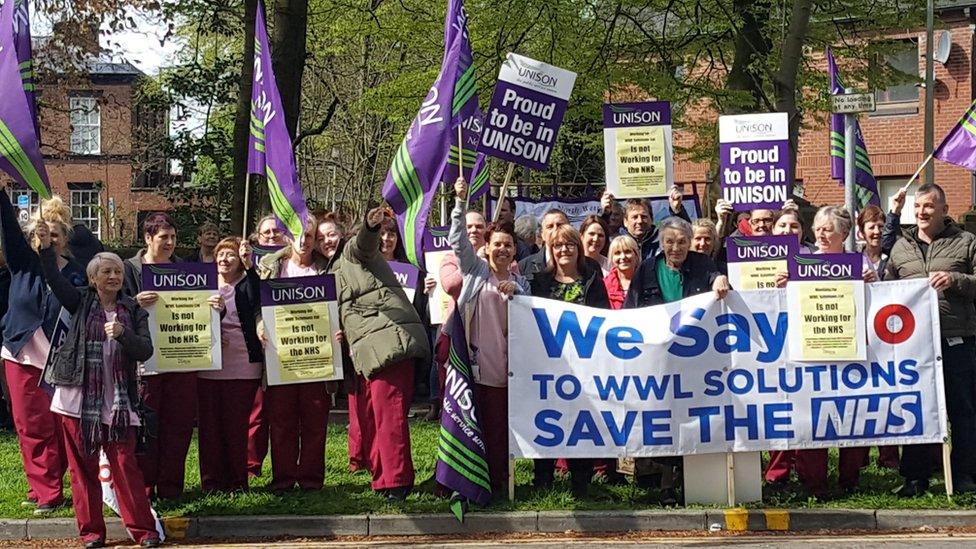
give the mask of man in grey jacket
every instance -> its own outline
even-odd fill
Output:
[[[915,195],[915,214],[917,226],[907,230],[892,249],[885,280],[926,278],[938,294],[946,404],[952,439],[951,465],[955,492],[976,492],[976,367],[976,242],[973,234],[964,231],[947,217],[948,208],[944,190],[933,182],[920,186]],[[912,497],[926,492],[933,470],[931,445],[910,445],[903,448],[901,471],[906,483],[896,492],[903,497]]]

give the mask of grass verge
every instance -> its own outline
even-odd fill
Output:
[[[373,514],[447,512],[447,504],[421,486],[403,502],[391,505],[369,488],[370,476],[366,472],[350,473],[347,467],[346,426],[331,424],[328,433],[326,487],[320,492],[296,492],[279,495],[265,489],[270,480],[270,459],[266,460],[262,476],[252,479],[250,492],[233,494],[204,494],[200,489],[196,439],[192,443],[187,462],[187,492],[182,500],[157,502],[154,507],[165,516],[256,515],[290,515]],[[752,504],[747,507],[903,509],[970,509],[976,507],[976,497],[969,495],[947,500],[942,483],[936,480],[927,496],[905,499],[897,498],[890,492],[901,483],[896,471],[877,468],[874,464],[876,453],[872,452],[872,463],[861,472],[862,491],[852,495],[836,493],[824,501],[803,497],[798,485],[791,485],[795,490],[769,494],[764,502]],[[531,460],[518,460],[516,468],[516,499],[513,503],[501,497],[485,511],[516,511],[650,509],[661,508],[653,491],[649,493],[632,485],[618,486],[594,484],[587,499],[577,500],[571,496],[568,481],[560,479],[552,490],[538,491],[531,488],[532,466]],[[12,433],[0,433],[0,518],[25,518],[31,516],[31,510],[19,507],[27,489],[16,438]],[[436,423],[415,422],[411,424],[414,462],[418,486],[433,475],[434,457],[438,432]],[[831,483],[836,486],[836,451],[831,451]],[[52,516],[73,517],[71,508],[63,508]],[[71,495],[66,476],[66,495]]]

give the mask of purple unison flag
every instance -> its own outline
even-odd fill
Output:
[[[32,43],[30,32],[30,21],[28,0],[14,0],[14,46],[17,54],[18,64],[24,88],[38,135],[40,135],[38,116],[35,92],[35,73],[33,65]]]
[[[867,205],[871,204],[881,207],[877,183],[859,124],[855,119],[855,196],[858,210],[864,209]],[[845,140],[844,115],[831,113],[830,129],[831,177],[843,182],[844,178]],[[830,82],[830,95],[844,94],[845,90],[831,50],[829,47],[826,52]]]
[[[934,157],[949,163],[964,167],[972,171],[976,171],[976,102],[974,102],[965,112],[953,128],[945,137],[934,153]]]
[[[435,475],[437,482],[457,493],[461,498],[482,505],[489,504],[491,493],[490,480],[486,458],[485,444],[482,438],[479,419],[475,404],[471,365],[462,317],[456,310],[448,321],[451,344],[446,369],[446,379]],[[455,513],[461,521],[464,515],[455,507]]]
[[[10,174],[19,185],[24,185],[38,193],[43,198],[51,197],[50,186],[41,154],[39,136],[28,97],[24,90],[24,81],[22,77],[14,32],[14,0],[5,0],[0,11],[0,87],[3,91],[0,101],[0,169]]]
[[[419,266],[422,259],[422,240],[433,196],[442,177],[452,141],[452,127],[455,112],[459,112],[465,100],[460,103],[455,103],[455,91],[474,94],[473,68],[461,64],[461,47],[467,44],[466,33],[459,32],[451,26],[464,18],[459,1],[450,1],[445,20],[445,38],[451,38],[452,42],[445,42],[445,49],[440,72],[395,154],[381,194],[395,212],[409,262]],[[460,78],[467,70],[471,71],[469,88],[457,88]]]
[[[265,19],[264,1],[259,0],[256,13],[254,65],[251,102],[250,133],[248,147],[248,173],[266,176],[271,207],[280,224],[291,236],[293,240],[298,241],[309,221],[309,215],[298,176],[291,139],[285,123],[282,103],[273,71]]]
[[[459,41],[458,62],[453,95],[451,124],[453,131],[449,154],[446,158],[441,181],[451,185],[462,172],[466,180],[472,183],[468,200],[474,199],[473,170],[478,159],[477,149],[480,143],[483,117],[478,105],[477,85],[467,24],[468,16],[463,4],[463,0],[449,0],[444,36],[446,47]],[[456,135],[459,124],[462,134],[460,150]]]
[[[862,280],[864,259],[863,254],[855,253],[841,253],[807,254],[796,253],[790,258],[788,266],[789,272],[789,281],[857,280]]]

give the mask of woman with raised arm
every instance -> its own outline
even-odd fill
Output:
[[[508,484],[508,300],[511,295],[526,293],[530,287],[522,276],[511,272],[511,267],[516,255],[516,238],[513,225],[508,223],[489,224],[486,234],[485,258],[478,256],[465,233],[465,223],[468,187],[463,178],[458,178],[455,184],[456,199],[451,218],[449,241],[457,258],[463,278],[462,290],[457,303],[457,309],[463,317],[471,362],[478,366],[474,369],[475,395],[486,451],[492,494],[500,494]]]
[[[137,428],[142,424],[140,399],[137,388],[136,362],[149,359],[153,353],[148,324],[148,314],[131,298],[122,293],[124,266],[118,255],[104,252],[96,254],[87,267],[89,287],[80,289],[65,277],[58,264],[59,257],[48,227],[44,224],[37,229],[41,266],[45,280],[71,317],[65,341],[55,352],[44,374],[44,381],[55,388],[49,409],[60,417],[68,462],[71,472],[72,499],[79,531],[86,548],[104,547],[106,528],[102,513],[102,490],[98,451],[103,450],[111,466],[113,483],[121,517],[133,539],[145,547],[158,547],[159,538],[135,455]]]
[[[9,306],[3,320],[3,343],[0,355],[3,360],[13,418],[28,486],[27,498],[21,505],[35,508],[34,515],[48,514],[63,503],[62,480],[67,465],[61,432],[60,417],[50,412],[51,398],[40,386],[41,373],[47,361],[52,339],[62,305],[45,283],[39,258],[22,231],[5,188],[0,194],[0,238],[10,273]],[[66,256],[65,249],[71,233],[64,223],[39,220],[36,215],[35,228],[46,228],[50,236],[57,267],[71,284],[81,286],[85,284],[84,270]]]

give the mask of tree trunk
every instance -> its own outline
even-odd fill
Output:
[[[282,102],[287,129],[292,139],[296,137],[300,111],[302,79],[306,62],[306,41],[308,17],[308,0],[277,0],[274,12],[274,33],[271,39],[272,62],[276,79]]]
[[[783,43],[779,67],[774,79],[775,107],[778,112],[786,112],[789,117],[789,132],[790,148],[792,152],[790,166],[789,181],[793,181],[795,177],[795,170],[798,148],[798,140],[801,116],[797,108],[797,78],[803,58],[803,47],[808,34],[813,0],[795,0],[791,13],[789,27]]]
[[[257,5],[257,0],[244,0],[244,38],[242,68],[239,84],[239,89],[234,128],[233,162],[234,170],[231,215],[231,225],[233,233],[241,229],[246,216],[249,222],[247,230],[253,230],[250,221],[254,219],[253,211],[255,211],[253,200],[249,206],[250,212],[245,212],[244,207],[245,188],[247,177],[247,167],[253,71],[255,34],[254,35]]]
[[[749,92],[751,96],[751,103],[724,110],[729,114],[760,111],[765,102],[763,86],[764,78],[760,62],[770,53],[771,41],[763,35],[763,28],[770,15],[770,5],[768,0],[735,0],[733,4],[736,13],[741,16],[741,26],[736,30],[734,43],[735,47],[733,64],[727,79],[727,89]]]

